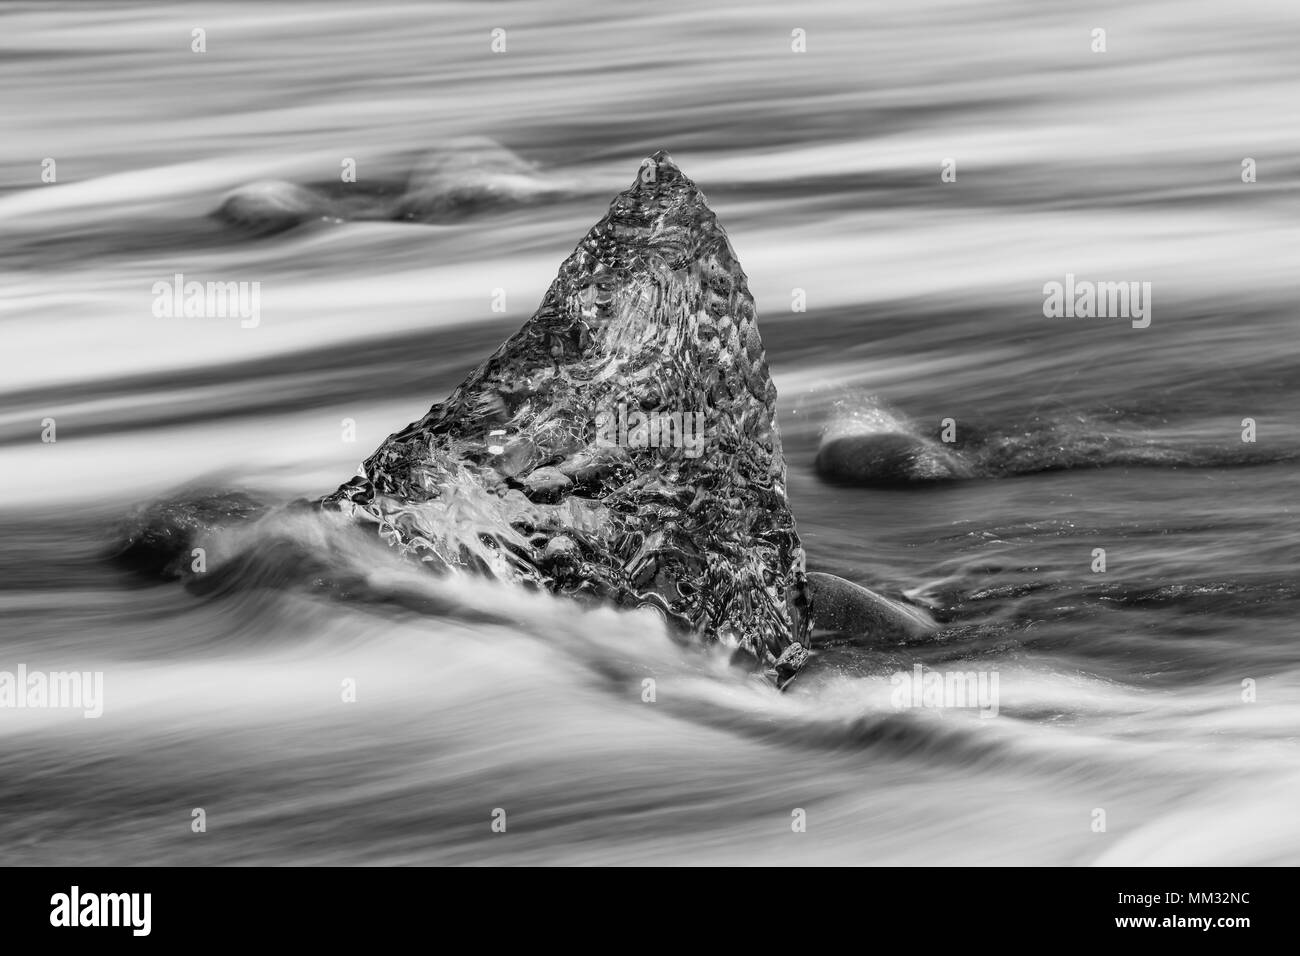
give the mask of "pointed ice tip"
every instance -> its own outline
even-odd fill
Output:
[[[683,181],[689,182],[688,178],[683,174],[666,149],[661,148],[642,161],[634,186]]]

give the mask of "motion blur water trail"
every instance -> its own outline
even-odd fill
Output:
[[[0,111],[12,119],[0,148],[0,616],[0,668],[103,670],[106,708],[98,720],[70,710],[0,710],[0,843],[18,863],[1296,863],[1300,670],[1295,460],[1300,448],[1300,337],[1293,312],[1300,132],[1292,122],[1298,8],[1289,2],[1100,4],[1084,20],[1037,3],[905,6],[718,4],[695,11],[561,5],[210,4],[163,13],[149,6],[17,7],[0,12]],[[704,190],[746,269],[780,402],[791,502],[811,565],[930,607],[943,626],[933,637],[861,648],[815,644],[817,667],[782,696],[669,639],[656,617],[590,608],[483,582],[420,576],[383,549],[308,520],[259,526],[214,547],[212,586],[145,580],[103,559],[130,509],[184,486],[250,488],[272,501],[330,492],[383,437],[424,413],[531,314],[564,257],[649,153],[663,146]],[[844,389],[879,397],[930,440],[950,417],[977,477],[921,487],[828,485],[812,469],[831,400]],[[557,189],[426,223],[387,216],[435,152],[464,136],[491,137]],[[1045,317],[1043,286],[1066,277],[1152,283],[1152,323]],[[213,215],[232,190],[268,180],[314,190],[347,206],[268,235]],[[917,666],[999,675],[999,713],[897,706],[895,677]],[[260,282],[262,321],[155,315],[155,283]],[[339,172],[352,159],[361,189],[348,194]],[[1092,27],[1108,29],[1108,53],[1091,53]],[[490,53],[494,27],[508,30],[508,53]],[[807,30],[808,53],[791,52],[792,29]],[[351,582],[346,596],[315,585],[331,577]],[[1244,158],[1258,161],[1258,182],[1241,182]],[[195,27],[206,29],[207,53],[190,52]],[[957,160],[957,182],[939,180],[945,158]],[[506,810],[507,833],[491,832],[493,809]]]

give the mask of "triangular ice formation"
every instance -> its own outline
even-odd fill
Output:
[[[362,473],[324,501],[374,523],[389,542],[441,568],[463,568],[629,605],[654,605],[683,629],[736,648],[783,681],[803,661],[809,626],[804,555],[786,497],[784,463],[770,379],[745,275],[701,192],[661,150],[643,164],[633,185],[624,191],[562,266],[536,314],[443,402],[388,440],[362,465]]]

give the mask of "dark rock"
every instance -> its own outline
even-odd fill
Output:
[[[848,483],[879,484],[902,484],[961,479],[975,476],[975,469],[957,454],[935,441],[918,433],[910,422],[872,396],[846,396],[832,405],[815,462],[815,468],[823,477]]]
[[[539,172],[537,168],[497,142],[484,137],[466,137],[451,141],[423,158],[411,173],[405,194],[396,203],[395,218],[430,223],[454,221],[474,213],[540,201],[560,195],[563,191],[561,186]]]
[[[269,510],[269,506],[245,493],[228,491],[213,493],[190,493],[154,502],[139,509],[126,520],[116,536],[119,543],[110,549],[109,556],[114,562],[149,578],[171,581],[188,575],[193,563],[192,550],[214,531],[259,518]]]
[[[859,585],[834,575],[820,572],[809,572],[807,576],[812,598],[812,605],[819,634],[834,634],[851,643],[894,642],[918,638],[937,629],[938,625],[921,609],[887,598]]]
[[[331,217],[333,213],[332,206],[328,198],[307,187],[281,181],[262,181],[243,186],[226,195],[214,215],[219,219],[256,235],[269,235],[289,229],[308,221]]]

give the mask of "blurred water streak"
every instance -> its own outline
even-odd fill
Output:
[[[0,664],[105,670],[105,717],[1,711],[0,842],[13,862],[399,862],[1294,863],[1300,855],[1296,531],[1300,380],[1295,278],[1300,131],[1293,118],[1300,9],[1290,2],[1092,4],[1086,13],[1005,0],[993,3],[644,5],[215,3],[186,7],[9,5],[0,16],[0,445],[6,489],[0,509]],[[174,585],[139,590],[95,556],[128,506],[198,477],[290,496],[328,492],[386,435],[422,414],[533,311],[563,258],[659,146],[705,189],[749,276],[782,407],[792,498],[812,564],[894,592],[960,590],[964,603],[942,641],[857,655],[839,675],[778,698],[668,644],[652,619],[573,609],[544,597],[415,580],[380,552],[344,553],[378,587],[504,610],[504,623],[337,605],[304,590],[251,579],[233,593],[197,596]],[[1114,433],[1169,451],[1169,467],[1054,470],[938,488],[882,491],[824,486],[810,468],[831,385],[878,390],[929,431],[950,416],[985,433],[1013,435],[1048,423],[1067,454]],[[259,238],[211,217],[229,190],[267,178],[344,190],[341,162],[356,160],[359,192],[378,209],[430,152],[467,134],[495,138],[563,194],[445,222],[323,221]],[[893,710],[888,676],[919,661],[935,667],[1000,671],[1000,719]],[[1066,276],[1153,283],[1153,324],[1043,318],[1043,284]],[[203,281],[260,282],[262,322],[155,316],[153,286],[179,273]],[[201,841],[187,829],[195,805],[214,821]],[[508,838],[488,831],[493,807],[511,812]],[[343,678],[359,680],[358,704],[339,703]],[[792,808],[809,810],[808,834],[790,833]],[[1110,552],[1106,575],[1088,570],[1093,547]],[[639,698],[645,674],[660,681],[654,706]],[[1245,417],[1260,423],[1255,447],[1239,440]],[[1107,29],[1107,53],[1090,51],[1092,28]],[[58,443],[39,441],[44,418],[58,421]],[[1258,183],[1241,182],[1243,158],[1258,161]],[[1242,680],[1258,681],[1258,702],[1241,703]],[[506,29],[507,52],[491,53],[492,29]],[[791,52],[793,29],[807,30],[807,53]],[[206,30],[207,53],[191,52],[192,29]],[[944,159],[957,160],[957,182],[939,181]],[[1089,830],[1097,807],[1108,811],[1107,833]],[[57,182],[41,183],[43,159],[56,161]]]

